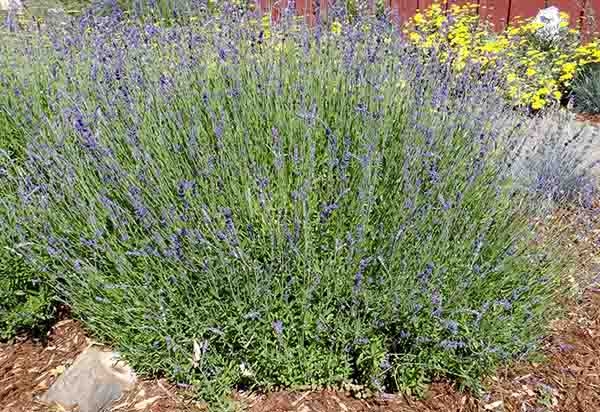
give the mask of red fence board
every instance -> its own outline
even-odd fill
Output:
[[[280,19],[282,13],[284,8],[288,7],[287,0],[273,0],[270,8],[271,10],[271,15],[272,19],[276,21]]]
[[[545,0],[513,0],[511,3],[510,14],[511,20],[517,17],[525,18],[532,17],[536,16],[540,9],[545,8],[547,4]]]
[[[584,30],[590,34],[593,33],[600,34],[600,0],[587,0],[585,7],[585,13],[583,20],[583,24]]]
[[[508,18],[510,18],[509,11],[511,4],[511,0],[481,0],[479,10],[481,17],[490,21],[496,30],[502,30],[506,27]],[[533,2],[532,0],[526,0]],[[545,0],[539,0],[543,2]]]
[[[390,7],[390,14],[394,22],[401,24],[405,23],[407,20],[415,14],[418,8],[418,0],[390,0],[389,9]]]
[[[296,14],[305,16],[309,24],[314,24],[315,20],[314,5],[312,0],[295,0]]]
[[[584,3],[580,0],[549,0],[549,6],[555,6],[560,9],[560,11],[568,13],[570,17],[570,25],[573,27],[577,27],[580,25],[582,16],[584,11]]]
[[[270,0],[256,0],[257,9],[262,13],[263,13],[271,9]]]
[[[434,3],[439,3],[439,1],[433,0],[419,0],[417,6],[420,11],[422,11],[426,9],[432,5]]]

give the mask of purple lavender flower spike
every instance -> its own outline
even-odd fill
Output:
[[[272,327],[274,331],[277,336],[281,336],[284,328],[283,323],[281,320],[276,320],[272,322]]]

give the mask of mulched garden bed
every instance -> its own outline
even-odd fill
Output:
[[[577,117],[578,120],[595,124],[600,125],[600,114],[578,114]]]
[[[459,391],[448,383],[436,383],[430,386],[424,399],[419,400],[399,395],[383,395],[368,399],[357,399],[349,392],[326,390],[297,392],[283,391],[267,393],[239,392],[234,395],[242,410],[253,412],[273,411],[324,412],[394,411],[398,412],[419,411],[427,412],[486,411],[508,411],[512,412],[533,411],[600,412],[600,289],[589,286],[592,277],[600,272],[600,203],[593,208],[576,211],[563,210],[542,219],[540,234],[544,236],[545,228],[551,230],[562,226],[572,228],[562,233],[560,242],[566,250],[570,250],[579,264],[576,275],[580,287],[586,290],[580,301],[568,303],[569,314],[551,324],[551,332],[543,344],[544,360],[538,363],[522,362],[500,370],[486,382],[487,393],[480,398]],[[11,343],[0,344],[0,412],[28,412],[47,411],[49,407],[35,401],[91,342],[80,323],[69,318],[58,321],[43,341],[21,336]],[[132,412],[205,411],[206,407],[192,399],[190,392],[161,380],[155,379],[142,381],[113,407],[113,411]]]
[[[398,395],[364,401],[355,399],[344,393],[322,391],[310,393],[296,393],[280,392],[257,396],[250,396],[249,408],[251,412],[271,411],[275,412],[294,411],[308,412],[313,411],[396,411],[400,412],[417,411],[429,412],[482,411],[540,411],[595,412],[600,411],[600,290],[591,289],[565,320],[556,322],[553,326],[553,334],[546,340],[544,352],[547,356],[543,363],[521,363],[502,370],[488,381],[488,393],[480,399],[460,392],[448,384],[438,383],[431,386],[425,399],[415,400]]]
[[[542,410],[572,412],[600,412],[600,289],[589,289],[564,320],[557,321],[552,326],[552,333],[544,345],[545,361],[538,363],[520,363],[499,371],[497,375],[489,379],[487,394],[479,398],[458,391],[449,384],[439,383],[431,385],[424,400],[411,399],[400,395],[386,395],[365,400],[356,399],[346,392],[325,391],[254,393],[237,393],[236,397],[243,408],[251,412],[271,411],[275,412],[292,411],[304,412],[331,411],[355,412],[362,411],[409,411],[438,412],[495,410],[504,411],[533,411]],[[90,342],[79,322],[67,319],[60,322],[52,329],[45,344],[26,338],[17,339],[13,344],[0,344],[0,411],[45,411],[47,407],[36,402],[36,397],[44,392],[56,378]],[[154,412],[204,410],[203,406],[192,401],[186,392],[161,380],[146,380],[140,382],[135,390],[115,405],[113,411],[134,412],[145,410]]]

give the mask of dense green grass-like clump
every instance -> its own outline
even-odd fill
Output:
[[[596,64],[583,71],[573,83],[573,91],[575,104],[575,108],[581,113],[594,114],[600,114],[600,64]]]
[[[17,33],[0,48],[0,112],[5,113],[2,126],[23,135],[1,143],[23,161],[5,160],[4,170],[7,216],[4,227],[18,227],[17,237],[5,240],[7,249],[17,249],[32,269],[41,274],[95,336],[116,346],[141,373],[164,374],[176,381],[194,384],[208,400],[236,385],[268,387],[354,382],[379,390],[420,390],[430,380],[447,376],[471,387],[501,362],[531,354],[555,308],[561,261],[531,240],[529,194],[515,189],[510,168],[526,129],[527,119],[507,106],[496,91],[499,85],[491,75],[481,80],[476,65],[456,77],[447,62],[426,61],[396,38],[393,27],[382,21],[357,18],[355,25],[332,31],[327,24],[310,30],[294,21],[283,21],[279,27],[267,27],[257,18],[232,12],[186,25],[136,24],[115,10],[107,16],[86,15],[61,29],[33,36]]]

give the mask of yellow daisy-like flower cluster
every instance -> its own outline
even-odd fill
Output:
[[[342,24],[338,21],[334,21],[331,25],[331,32],[335,35],[340,35],[342,32]]]
[[[538,35],[544,25],[531,19],[515,18],[513,24],[501,33],[495,33],[491,23],[479,17],[477,4],[453,5],[446,11],[443,3],[435,3],[424,11],[420,11],[408,21],[403,31],[407,40],[426,52],[435,51],[443,62],[452,56],[454,69],[460,71],[470,62],[479,62],[484,69],[493,69],[501,73],[506,81],[506,96],[517,104],[529,106],[533,109],[538,110],[549,105],[558,103],[568,91],[572,80],[584,65],[600,62],[600,43],[596,41],[581,46],[579,32],[568,28],[569,17],[567,13],[560,13],[561,21],[557,35],[551,41]]]

